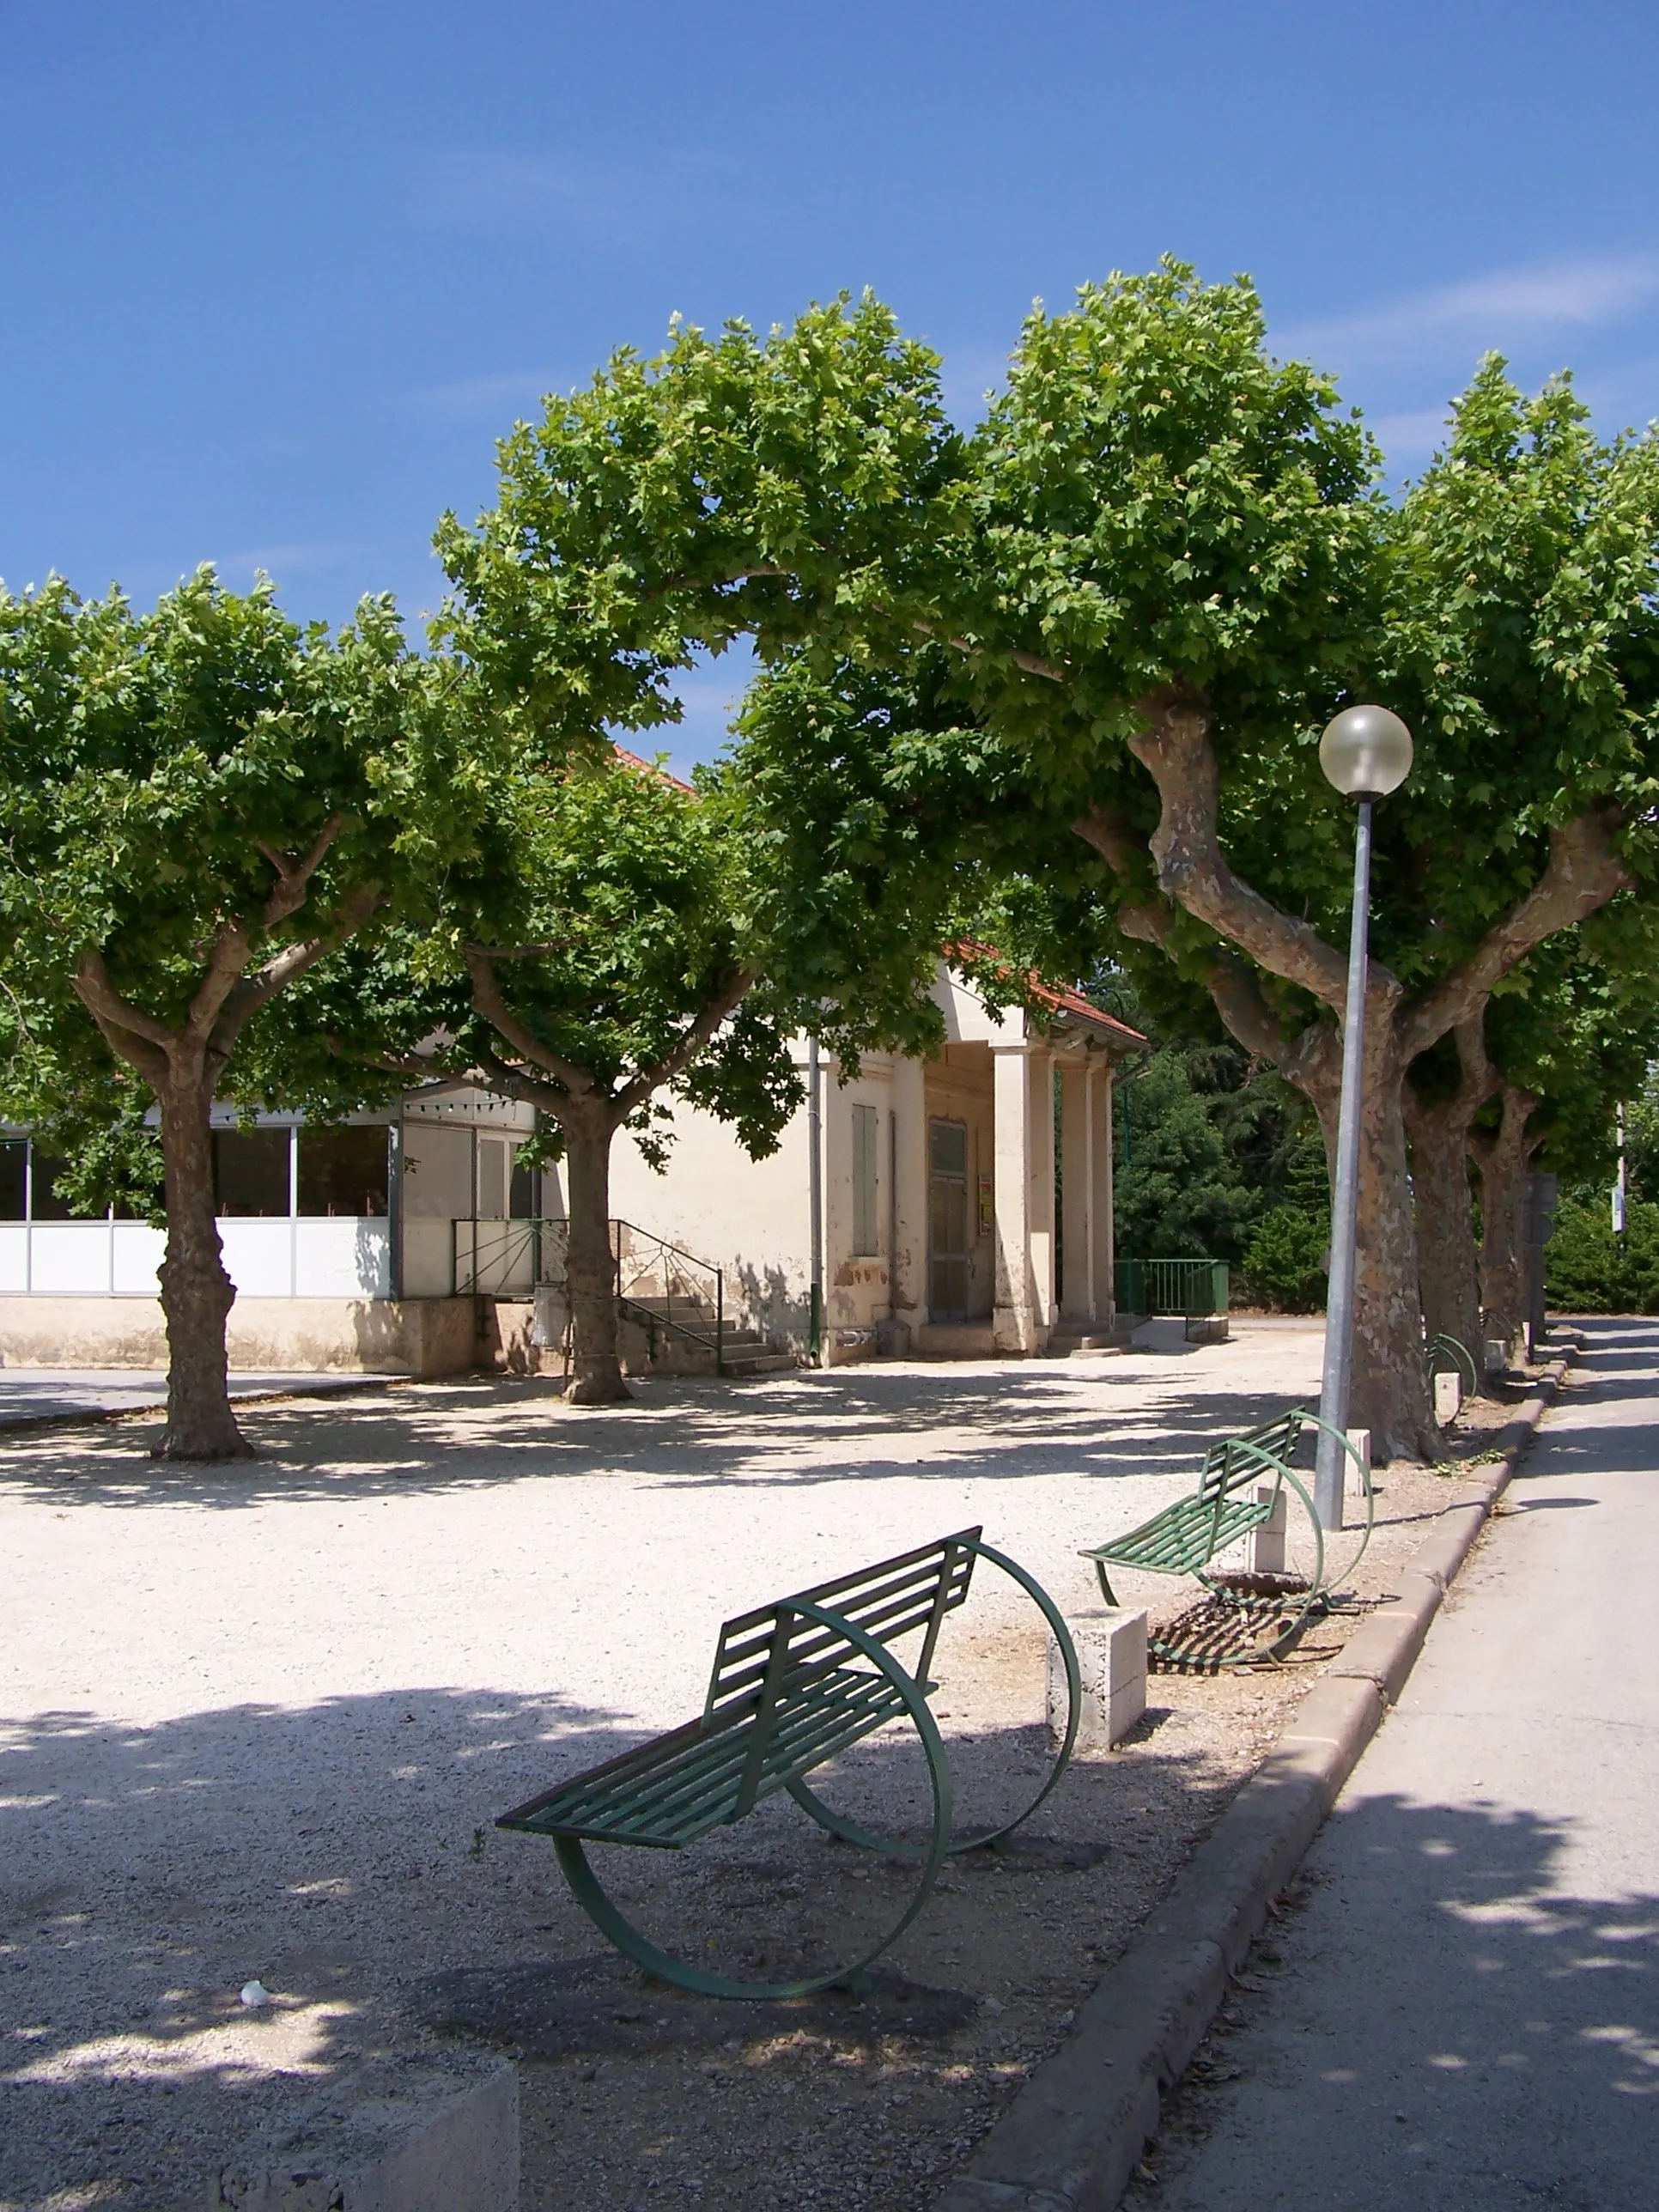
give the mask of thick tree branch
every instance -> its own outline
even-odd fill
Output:
[[[334,917],[334,927],[318,936],[289,945],[270,957],[252,976],[242,975],[234,981],[210,1034],[210,1047],[223,1064],[229,1060],[238,1039],[251,1018],[295,979],[338,948],[368,922],[385,900],[371,889],[354,893],[343,902]]]
[[[642,1070],[618,1093],[614,1111],[617,1125],[660,1087],[689,1066],[757,979],[758,970],[739,968],[706,1005],[676,1046],[650,1067]]]
[[[526,1061],[547,1072],[570,1098],[577,1100],[592,1093],[596,1087],[592,1075],[560,1056],[539,1040],[513,1014],[501,994],[490,958],[475,948],[465,948],[464,956],[471,982],[473,1006]]]
[[[1402,1040],[1407,1061],[1480,1010],[1497,983],[1549,936],[1594,914],[1634,880],[1612,844],[1620,818],[1614,808],[1602,804],[1550,834],[1550,858],[1537,884],[1486,937],[1468,961],[1413,1001],[1402,1016]]]
[[[1023,671],[1061,685],[1070,681],[1070,672],[1021,648],[1004,648],[1007,658]],[[936,641],[969,658],[979,659],[993,649],[957,635],[940,638],[935,625],[918,617],[912,625],[917,634]]]
[[[1309,1025],[1293,1036],[1267,1000],[1255,971],[1235,953],[1218,948],[1211,956],[1204,982],[1225,1027],[1252,1056],[1267,1060],[1298,1085],[1318,1079],[1317,1061],[1328,1056],[1335,1033],[1322,1022]],[[1099,851],[1120,877],[1127,879],[1143,847],[1125,817],[1113,810],[1102,810],[1073,823],[1073,830]],[[1125,936],[1155,945],[1173,958],[1178,957],[1179,910],[1171,900],[1120,907],[1116,924]]]
[[[262,916],[262,926],[267,931],[288,918],[306,902],[312,877],[340,832],[344,817],[337,813],[328,817],[308,854],[297,860],[280,852],[264,841],[255,840],[256,848],[276,872],[277,881],[266,902]]]
[[[166,1052],[174,1042],[177,1033],[159,1019],[131,1005],[111,983],[103,956],[94,951],[80,956],[71,986],[102,1030],[113,1026]]]
[[[1161,800],[1160,821],[1149,842],[1161,890],[1270,971],[1299,986],[1341,1015],[1346,1005],[1346,960],[1309,924],[1283,914],[1233,873],[1218,843],[1218,774],[1205,707],[1189,697],[1164,695],[1139,702],[1146,724],[1129,741],[1131,750],[1152,775]],[[1386,984],[1393,980],[1374,964],[1373,978]]]

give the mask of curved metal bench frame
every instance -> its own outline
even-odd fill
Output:
[[[991,1562],[1010,1576],[1036,1603],[1057,1643],[1067,1684],[1068,1715],[1062,1741],[1040,1790],[1011,1821],[963,1838],[952,1835],[953,1793],[948,1757],[927,1697],[931,1685],[917,1680],[883,1642],[831,1608],[799,1597],[787,1601],[790,1611],[842,1638],[888,1682],[919,1739],[927,1766],[933,1810],[930,1837],[921,1844],[873,1833],[837,1813],[805,1784],[803,1772],[786,1778],[781,1786],[828,1833],[916,1869],[916,1876],[902,1913],[878,1939],[828,1970],[786,1982],[747,1981],[709,1971],[659,1946],[628,1919],[597,1875],[579,1836],[556,1832],[552,1837],[562,1869],[578,1902],[617,1949],[651,1974],[700,1996],[766,2002],[807,1996],[835,1985],[860,1987],[872,1962],[910,1925],[928,1899],[945,1861],[965,1851],[995,1844],[1029,1819],[1054,1789],[1073,1753],[1080,1718],[1081,1677],[1075,1647],[1064,1618],[1041,1584],[1012,1559],[975,1538],[960,1535],[951,1540],[957,1548]]]
[[[1425,1342],[1424,1353],[1426,1373],[1431,1386],[1434,1376],[1443,1369],[1457,1371],[1462,1382],[1466,1397],[1476,1395],[1478,1389],[1478,1374],[1473,1353],[1461,1341],[1445,1332],[1440,1332]]]
[[[1299,1501],[1312,1534],[1315,1567],[1304,1589],[1263,1595],[1230,1589],[1224,1579],[1210,1571],[1214,1555],[1190,1571],[1209,1600],[1249,1621],[1284,1611],[1285,1624],[1269,1641],[1240,1638],[1236,1648],[1204,1649],[1150,1634],[1149,1650],[1172,1665],[1218,1669],[1271,1661],[1291,1647],[1304,1632],[1310,1617],[1328,1608],[1333,1584],[1355,1573],[1375,1530],[1375,1498],[1369,1469],[1348,1436],[1306,1410],[1297,1408],[1298,1433],[1303,1427],[1333,1435],[1360,1470],[1367,1513],[1358,1547],[1338,1569],[1308,1488],[1285,1458],[1245,1437],[1227,1438],[1235,1462],[1256,1466],[1282,1491],[1287,1487]],[[1116,1604],[1102,1560],[1096,1559],[1096,1571],[1108,1603]]]

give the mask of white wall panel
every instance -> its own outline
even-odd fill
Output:
[[[297,1224],[297,1296],[386,1298],[391,1295],[389,1224],[384,1217],[301,1219]]]
[[[110,1223],[91,1220],[33,1224],[32,1290],[37,1295],[74,1297],[108,1296],[110,1286]]]
[[[283,1297],[292,1294],[291,1222],[283,1218],[221,1218],[219,1224],[225,1267],[238,1292],[251,1297]]]
[[[115,1296],[154,1297],[158,1294],[157,1270],[165,1252],[165,1232],[142,1223],[117,1221],[113,1225],[113,1261],[112,1281]]]

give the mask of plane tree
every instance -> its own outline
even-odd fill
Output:
[[[1409,1066],[1469,1019],[1530,951],[1650,871],[1654,442],[1598,443],[1564,381],[1526,401],[1490,362],[1460,404],[1445,455],[1397,505],[1381,495],[1375,449],[1315,370],[1269,358],[1259,305],[1247,283],[1206,287],[1169,264],[1152,275],[1085,289],[1073,311],[1030,318],[1007,385],[971,447],[974,537],[947,630],[971,719],[1026,751],[1045,829],[1063,811],[1109,866],[1116,924],[1206,990],[1231,1032],[1310,1101],[1333,1150],[1340,1079],[1352,822],[1317,771],[1316,736],[1328,714],[1355,697],[1382,697],[1413,725],[1419,757],[1409,786],[1380,809],[1361,1173],[1354,1418],[1371,1426],[1380,1455],[1437,1448],[1419,1352],[1421,1321],[1402,1087]]]
[[[167,1419],[154,1452],[165,1459],[216,1460],[248,1453],[228,1397],[226,1325],[235,1293],[224,1268],[216,1217],[210,1111],[216,1095],[234,1096],[239,1053],[263,1012],[333,950],[394,908],[405,879],[395,818],[381,806],[377,770],[420,715],[427,676],[406,650],[389,602],[365,601],[355,623],[334,636],[284,618],[267,584],[238,596],[204,569],[141,614],[118,592],[84,602],[58,578],[33,593],[0,596],[0,952],[5,983],[8,1111],[79,1133],[83,1176],[153,1179],[144,1108],[152,1101],[165,1180],[167,1246],[159,1276],[169,1358]]]

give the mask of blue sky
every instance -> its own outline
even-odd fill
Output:
[[[366,589],[392,589],[411,616],[434,605],[442,586],[428,542],[441,509],[471,514],[489,497],[493,440],[544,392],[580,383],[617,343],[653,347],[671,315],[770,324],[815,297],[870,284],[943,354],[951,405],[965,421],[995,380],[1033,296],[1060,305],[1078,283],[1177,252],[1212,277],[1249,270],[1262,288],[1276,344],[1338,371],[1404,474],[1426,458],[1446,404],[1485,348],[1504,349],[1526,382],[1569,364],[1607,429],[1659,415],[1659,11],[1650,0],[1582,0],[1575,6],[1164,0],[1162,5],[765,0],[607,0],[605,5],[286,0],[277,8],[88,0],[71,10],[0,0],[0,575],[15,590],[56,567],[88,593],[117,579],[143,604],[204,558],[240,587],[263,565],[295,614],[340,619]],[[690,679],[677,759],[714,750],[738,674],[728,663]]]

